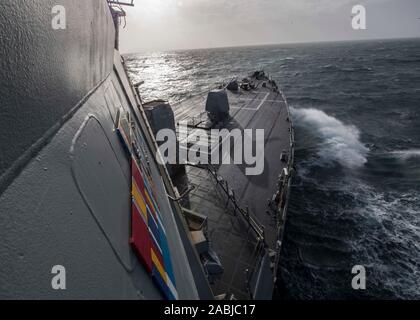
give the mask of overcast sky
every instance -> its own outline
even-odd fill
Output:
[[[122,53],[158,50],[166,50],[266,44],[363,39],[382,38],[420,37],[420,0],[272,0],[135,0],[136,8],[125,8],[128,14],[126,27],[121,34],[121,49]],[[356,4],[365,5],[367,12],[367,30],[354,31],[351,26],[352,8]]]

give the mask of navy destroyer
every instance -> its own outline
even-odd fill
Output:
[[[52,28],[51,21],[61,11],[53,0],[31,1],[7,1],[0,2],[0,58],[2,73],[0,77],[1,115],[0,158],[0,299],[271,299],[275,285],[286,216],[294,159],[294,133],[286,99],[274,80],[262,70],[216,86],[210,92],[198,95],[172,106],[164,101],[142,102],[138,87],[130,82],[123,59],[118,50],[118,29],[125,12],[120,1],[92,0],[61,0],[60,4],[65,10],[65,28]],[[214,128],[230,130],[264,129],[264,168],[261,174],[249,176],[242,164],[182,162],[166,165],[160,161],[162,141],[155,139],[161,129],[170,129],[177,133],[177,146],[188,150],[192,148],[189,137],[199,135],[218,147],[212,132]],[[60,271],[66,283],[53,283]],[[234,146],[220,157],[228,156],[236,150]],[[177,130],[179,123],[184,123],[186,127]],[[216,150],[210,147],[208,156]]]

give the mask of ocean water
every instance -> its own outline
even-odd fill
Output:
[[[288,98],[296,129],[296,160],[297,174],[294,180],[279,273],[279,291],[275,297],[285,299],[397,299],[420,298],[420,40],[395,40],[389,41],[327,43],[199,50],[127,55],[126,60],[133,82],[145,82],[139,87],[144,101],[162,98],[174,103],[196,93],[202,92],[225,79],[263,68],[274,77]],[[353,290],[351,269],[356,265],[363,265],[366,269],[366,290]]]

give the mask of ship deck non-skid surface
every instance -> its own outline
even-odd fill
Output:
[[[239,213],[235,211],[232,203],[228,201],[226,194],[218,187],[216,182],[207,170],[202,170],[195,167],[188,166],[186,170],[188,177],[188,185],[196,187],[191,193],[189,199],[183,201],[182,205],[207,217],[208,219],[208,234],[210,241],[211,248],[218,254],[224,269],[223,277],[213,285],[213,290],[216,295],[226,293],[230,293],[239,299],[249,299],[246,284],[246,270],[248,269],[250,273],[254,270],[256,259],[256,250],[257,242],[252,232],[247,224],[239,217]]]
[[[264,129],[265,147],[264,171],[261,175],[247,176],[245,171],[246,165],[225,164],[216,166],[217,174],[229,188],[234,190],[236,200],[240,208],[244,209],[248,208],[250,213],[265,228],[265,240],[269,247],[274,249],[277,241],[277,226],[276,213],[269,208],[269,201],[278,190],[278,177],[287,164],[281,161],[281,153],[290,151],[290,140],[288,112],[286,104],[281,94],[275,90],[269,82],[252,79],[256,85],[256,89],[249,91],[240,90],[236,92],[227,91],[230,107],[230,120],[224,127],[229,130],[237,128],[242,129]],[[224,268],[224,273],[221,279],[212,286],[215,294],[231,293],[237,298],[250,298],[246,282],[246,271],[249,275],[257,267],[256,250],[257,241],[254,233],[241,215],[235,211],[226,194],[206,167],[187,166],[187,177],[174,182],[182,192],[192,185],[196,187],[182,204],[190,209],[208,217],[208,234],[213,248],[219,256]],[[199,127],[201,123],[206,123],[205,107],[206,101],[206,95],[199,95],[173,107],[176,122],[186,121]],[[190,127],[189,134],[195,136],[195,129]],[[262,82],[267,82],[267,87],[262,86]]]

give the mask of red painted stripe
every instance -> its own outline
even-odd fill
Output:
[[[153,250],[160,263],[165,270],[165,266],[163,257],[156,245],[153,239],[151,239],[151,250]]]
[[[152,201],[149,201],[149,198],[152,199],[152,195],[148,192],[145,186],[145,181],[142,174],[140,169],[135,159],[132,159],[132,175],[142,195],[144,200],[145,200],[153,214],[156,220],[156,212],[153,204]],[[148,198],[146,195],[147,192]]]
[[[132,175],[138,186],[141,192],[142,190],[142,193],[145,187],[144,184],[143,176],[142,178],[141,172],[137,164],[135,159],[132,159]]]
[[[139,258],[144,264],[148,272],[151,273],[152,271],[153,264],[151,256],[151,246],[152,242],[148,227],[142,218],[140,213],[137,208],[133,203],[132,208],[132,233],[130,241],[136,253]]]

